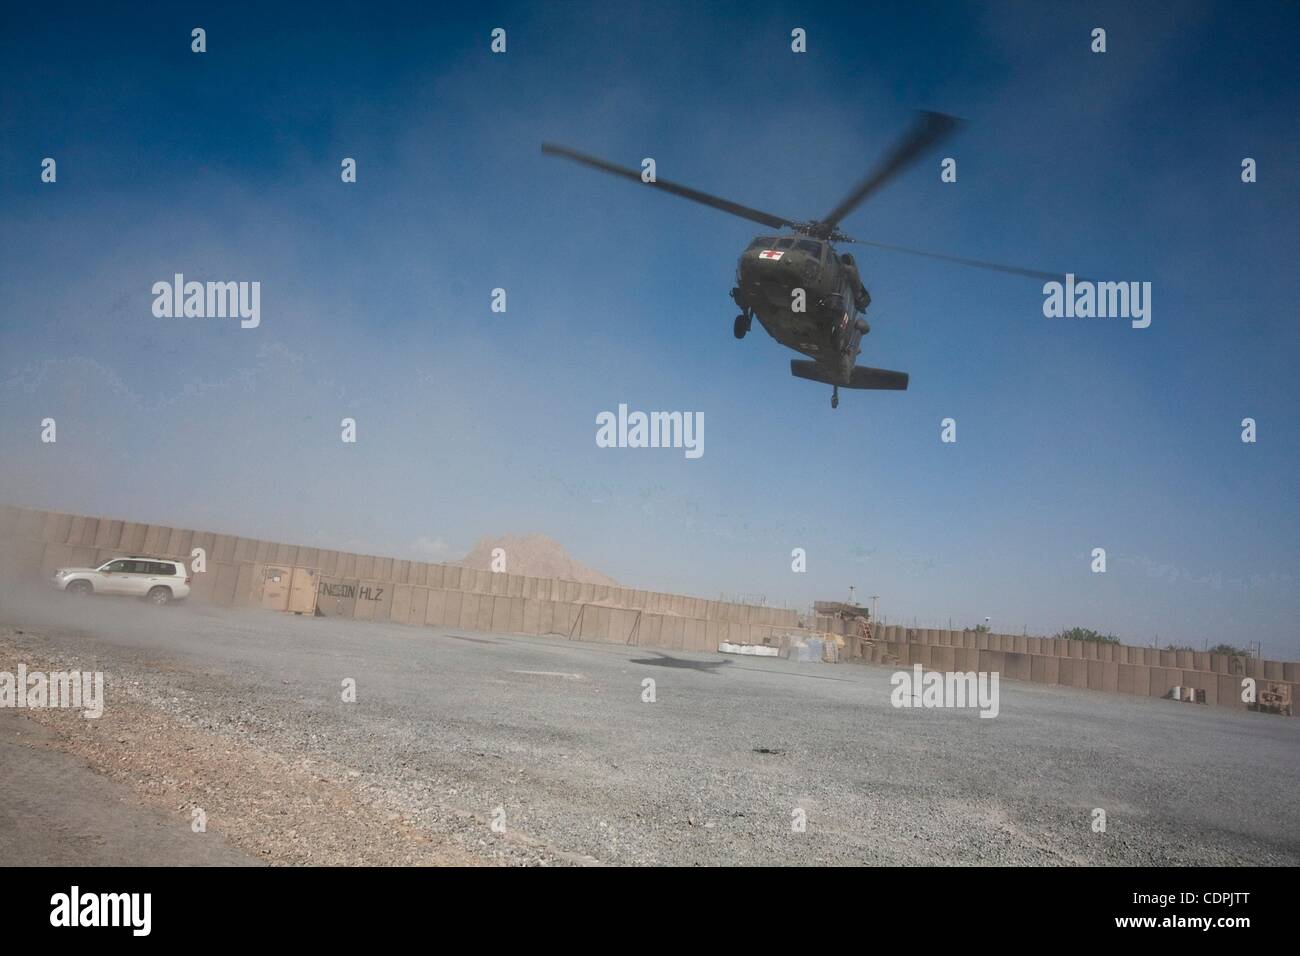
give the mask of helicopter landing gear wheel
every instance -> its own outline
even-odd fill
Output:
[[[743,339],[751,327],[751,320],[746,314],[739,314],[735,319],[733,328],[733,332],[736,339]]]
[[[838,390],[838,386],[833,386],[833,390],[831,402],[831,407],[834,409],[838,407],[839,401]]]

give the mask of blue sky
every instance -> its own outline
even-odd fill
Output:
[[[1296,507],[1300,210],[1296,7],[1283,4],[895,4],[557,4],[488,4],[468,15],[421,4],[387,6],[146,5],[128,10],[10,7],[0,49],[0,499],[438,561],[460,556],[483,534],[547,533],[588,564],[632,585],[699,594],[762,594],[775,604],[878,593],[882,615],[937,626],[992,620],[996,630],[1096,627],[1138,642],[1262,641],[1266,655],[1300,655],[1300,530]],[[862,248],[856,251],[874,301],[861,362],[912,373],[907,393],[847,393],[832,413],[826,388],[789,376],[789,354],[759,331],[734,341],[729,295],[737,254],[760,227],[539,154],[548,139],[634,166],[653,155],[660,175],[795,219],[825,214],[923,107],[964,117],[959,135],[845,220],[846,232],[867,239],[1153,286],[1153,323],[1044,319],[1039,283]],[[153,317],[151,285],[178,272],[195,279],[260,281],[262,324]],[[618,406],[704,412],[705,454],[595,447],[595,415]],[[958,159],[958,183],[939,182],[941,155]],[[39,444],[39,420],[57,419],[58,443]],[[357,445],[338,441],[344,415],[358,419]],[[1108,53],[1089,52],[1092,27],[1108,29]],[[1258,160],[1259,183],[1240,183],[1242,157]],[[489,31],[507,29],[508,53],[489,53]],[[342,157],[358,159],[358,183],[340,183]],[[794,26],[808,30],[808,54],[789,52]],[[58,159],[58,183],[39,182],[43,157]],[[957,444],[938,441],[942,418],[958,420]],[[1108,549],[1108,573],[1090,573],[1092,548]],[[192,27],[207,29],[208,53],[190,53]],[[1245,416],[1258,420],[1258,444],[1239,441]],[[507,314],[489,311],[492,288],[507,289]],[[808,573],[790,572],[793,547],[807,549]]]

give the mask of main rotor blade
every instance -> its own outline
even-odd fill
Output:
[[[921,154],[947,137],[959,124],[959,120],[945,114],[925,111],[921,113],[916,123],[903,139],[899,141],[874,170],[865,177],[854,190],[819,223],[833,228],[863,201],[919,158]]]
[[[779,228],[795,225],[794,221],[748,207],[662,179],[643,184],[773,228]],[[563,157],[642,184],[642,175],[640,170],[620,166],[556,144],[543,143],[541,148],[544,154]]]
[[[876,242],[853,239],[853,243],[862,245],[965,265],[999,272],[1013,274],[1048,281],[1062,281],[1065,277],[1063,273],[1056,273],[999,264],[985,261],[930,252]]]

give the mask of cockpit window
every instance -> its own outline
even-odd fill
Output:
[[[750,249],[761,248],[771,248],[772,244],[776,241],[776,237],[767,236],[769,237],[759,237],[753,240],[748,248]]]
[[[808,253],[816,258],[820,259],[822,251],[822,247],[820,243],[812,240],[800,240],[795,243],[795,248],[801,251]]]
[[[795,240],[789,237],[778,240],[775,246],[776,249],[786,250],[791,248]]]

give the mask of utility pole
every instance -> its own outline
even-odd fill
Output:
[[[871,617],[873,622],[877,620],[876,609],[876,603],[879,595],[871,595],[870,598],[872,602],[872,610]]]

